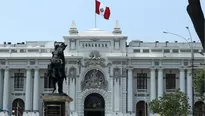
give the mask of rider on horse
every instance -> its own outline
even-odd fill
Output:
[[[48,75],[51,80],[52,78],[53,85],[54,83],[54,88],[53,93],[56,89],[56,83],[58,83],[58,93],[63,93],[63,80],[66,79],[65,70],[65,64],[64,51],[67,46],[63,43],[57,44],[57,42],[54,43],[55,48],[53,53],[52,51],[52,57],[51,62],[48,66]]]

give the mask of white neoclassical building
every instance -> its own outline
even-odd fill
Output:
[[[190,104],[192,107],[196,104],[203,104],[198,102],[197,93],[192,91],[192,81],[190,64],[191,62],[191,51],[188,43],[174,42],[146,42],[134,40],[128,43],[127,42],[128,37],[122,34],[118,22],[117,22],[112,32],[107,32],[100,29],[93,29],[83,32],[79,32],[74,22],[73,21],[68,34],[63,36],[64,42],[68,45],[65,51],[66,65],[67,80],[65,80],[63,90],[73,99],[68,108],[70,111],[70,116],[145,116],[152,115],[149,109],[148,102],[163,95],[165,93],[171,93],[177,88],[179,88],[188,95]],[[54,45],[54,41],[26,41],[28,42],[14,44],[7,42],[0,45],[0,109],[6,110],[15,115],[21,116],[23,111],[28,112],[39,113],[40,116],[43,116],[42,100],[41,95],[44,93],[52,93],[52,84],[49,79],[44,76],[46,73],[47,67]],[[203,68],[199,63],[204,63],[204,56],[200,54],[202,48],[200,43],[194,42],[194,62],[195,68]]]

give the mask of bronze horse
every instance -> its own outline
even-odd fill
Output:
[[[65,68],[65,62],[64,51],[67,46],[63,43],[55,42],[54,44],[55,48],[53,53],[52,51],[52,57],[51,61],[48,65],[48,71],[47,75],[51,80],[53,84],[54,88],[52,94],[56,89],[56,82],[58,85],[58,93],[63,93],[63,80],[66,79]]]

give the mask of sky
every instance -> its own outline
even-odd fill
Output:
[[[9,41],[13,43],[29,41],[64,41],[62,36],[67,35],[73,19],[74,20],[78,29],[78,31],[82,32],[95,27],[95,0],[0,0],[0,43],[7,42]],[[115,24],[116,20],[118,20],[122,31],[122,34],[128,36],[128,41],[135,40],[148,41],[152,42],[157,41],[163,42],[168,41],[172,42],[177,41],[184,42],[185,40],[176,36],[162,33],[164,31],[166,31],[178,34],[186,38],[189,38],[189,34],[186,28],[187,25],[190,29],[193,40],[197,41],[199,40],[194,29],[191,21],[187,13],[186,8],[189,0],[98,0],[111,9],[111,13],[110,20],[106,20],[101,16],[97,15],[96,18],[97,27],[106,31],[113,31]],[[205,0],[201,0],[202,8],[205,14]]]

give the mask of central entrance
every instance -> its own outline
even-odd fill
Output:
[[[101,95],[96,93],[91,93],[93,94],[88,95],[85,100],[84,103],[84,116],[105,116],[105,103],[104,99]]]

